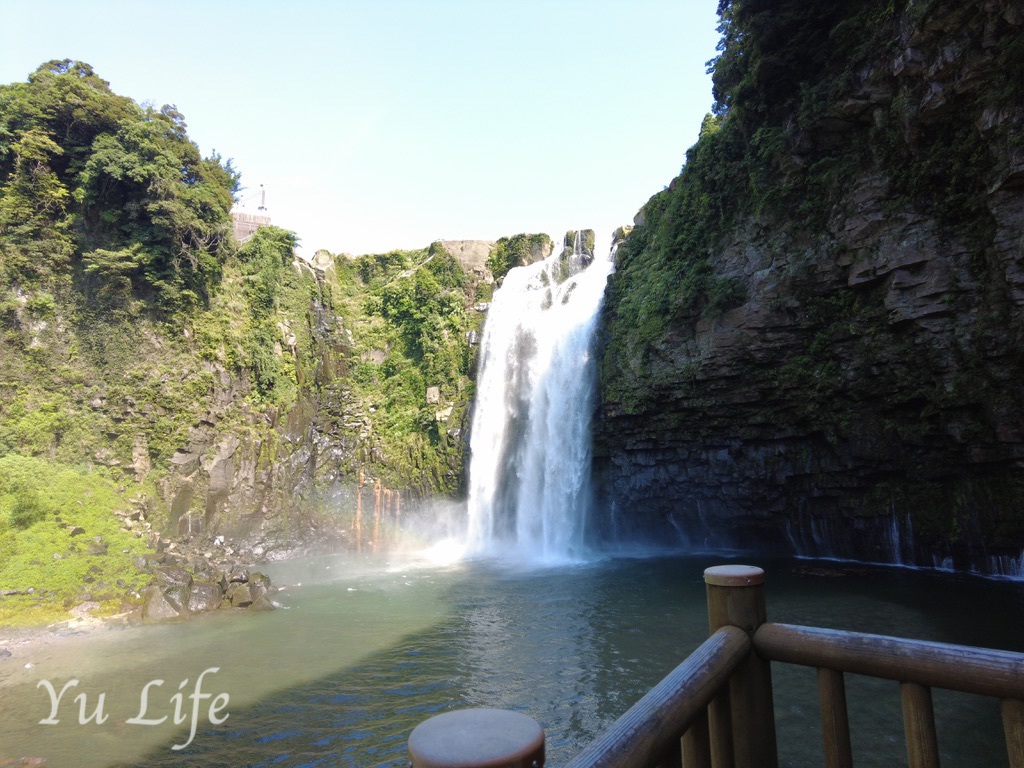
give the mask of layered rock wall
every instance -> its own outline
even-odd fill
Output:
[[[786,552],[1021,571],[1024,519],[1024,83],[994,88],[1007,44],[1024,34],[1024,14],[1014,2],[932,3],[925,17],[900,16],[884,60],[870,60],[824,113],[789,132],[777,162],[779,186],[832,154],[852,158],[819,225],[794,210],[742,211],[709,260],[715,279],[742,286],[742,299],[724,311],[709,311],[708,303],[684,311],[646,350],[641,365],[605,359],[602,403],[596,435],[596,466],[605,535],[662,538],[667,534],[696,546],[749,546]],[[611,336],[605,354],[622,354],[628,329],[615,310],[624,292],[644,289],[615,276],[606,311]]]

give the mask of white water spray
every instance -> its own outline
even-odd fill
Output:
[[[574,246],[533,265],[512,269],[494,296],[482,336],[476,400],[470,442],[468,546],[469,553],[551,563],[582,560],[591,462],[591,425],[596,379],[593,345],[599,310],[608,277],[613,268],[612,252],[593,258],[582,249],[578,232]]]

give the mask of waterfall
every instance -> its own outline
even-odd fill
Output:
[[[893,503],[891,507],[890,524],[888,534],[888,545],[890,562],[899,565],[906,565],[903,555],[903,550],[900,527],[897,512]],[[909,513],[907,517],[909,524]]]
[[[613,268],[613,253],[596,257],[581,244],[581,233],[576,233],[574,243],[544,261],[510,270],[490,304],[481,342],[480,363],[470,441],[468,520],[468,552],[542,562],[563,562],[582,558],[590,488],[591,442],[590,425],[595,402],[596,364],[593,347],[598,314],[608,276]]]

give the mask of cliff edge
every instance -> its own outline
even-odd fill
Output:
[[[679,177],[645,205],[622,249],[606,302],[601,404],[596,437],[596,472],[604,507],[605,532],[674,533],[694,545],[749,546],[781,552],[1017,572],[1024,543],[1024,355],[1024,10],[1011,0],[870,4],[722,2],[723,51],[714,64],[716,104]]]

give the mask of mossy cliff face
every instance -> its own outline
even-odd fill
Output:
[[[410,513],[425,497],[458,495],[461,486],[476,340],[483,316],[479,298],[488,295],[493,278],[471,255],[491,248],[489,243],[450,242],[425,249],[352,258],[320,252],[311,263],[294,261],[283,276],[282,297],[267,344],[273,367],[282,372],[283,397],[260,396],[258,378],[232,375],[227,365],[218,371],[209,395],[209,411],[194,418],[185,441],[171,457],[163,486],[179,531],[186,531],[189,519],[201,518],[201,528],[243,537],[261,548],[290,548],[301,542],[318,546],[378,546],[375,535],[354,520],[361,510],[369,520],[376,506],[391,518]]]
[[[489,294],[493,279],[482,263],[493,244],[451,243],[420,250],[354,258],[320,252],[312,262],[291,259],[292,235],[272,227],[263,229],[223,264],[223,275],[207,307],[161,320],[139,306],[98,302],[69,282],[50,288],[16,283],[5,288],[0,345],[0,382],[5,396],[0,411],[0,453],[37,457],[120,488],[119,505],[141,497],[153,528],[137,532],[152,546],[162,537],[224,535],[255,557],[300,546],[370,546],[371,533],[364,529],[354,541],[353,518],[359,505],[408,514],[423,497],[459,493],[476,341],[483,316],[479,295]],[[457,261],[454,251],[482,251],[481,264]],[[21,491],[0,473],[0,493]],[[71,509],[62,511],[66,521],[75,522]]]
[[[783,4],[771,10],[756,2],[723,3],[723,51],[715,66],[716,115],[709,117],[681,175],[644,207],[623,246],[606,301],[601,410],[596,433],[596,468],[609,532],[674,530],[692,542],[762,546],[811,554],[998,567],[997,556],[1019,557],[1024,541],[1024,71],[1024,15],[1018,2],[979,2]]]

